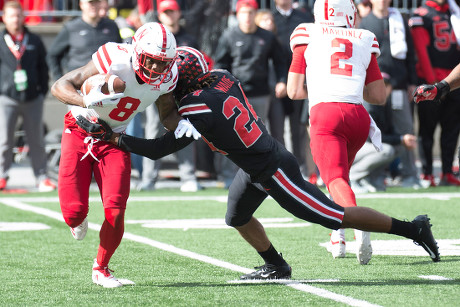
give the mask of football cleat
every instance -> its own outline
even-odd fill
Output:
[[[460,186],[460,180],[455,176],[451,173],[446,173],[441,175],[440,186]]]
[[[285,265],[279,266],[272,264],[265,264],[259,267],[255,267],[256,271],[240,276],[240,280],[258,280],[281,279],[290,279],[292,271],[291,267],[286,263]]]
[[[7,184],[7,178],[0,178],[0,190],[4,190]]]
[[[331,234],[330,243],[328,247],[328,251],[332,254],[333,258],[344,258],[346,254],[345,232],[344,229],[340,229],[336,230],[333,230]]]
[[[367,265],[371,259],[372,255],[372,247],[370,237],[370,232],[363,231],[359,230],[354,230],[357,247],[356,253],[358,261],[361,265]]]
[[[98,264],[96,259],[94,259],[93,269],[92,274],[92,280],[95,284],[103,286],[105,288],[112,288],[121,287],[123,284],[116,278],[111,274],[112,270],[111,270],[107,267],[102,267]]]
[[[56,190],[57,187],[56,186],[50,179],[46,178],[39,183],[38,187],[38,191],[41,192],[50,192]]]
[[[87,217],[86,217],[83,222],[79,225],[73,228],[70,228],[71,233],[73,237],[77,240],[82,240],[85,238],[88,228],[88,221]]]
[[[438,248],[437,243],[434,238],[431,230],[431,226],[432,226],[429,222],[430,220],[427,215],[419,215],[411,222],[416,226],[417,230],[417,237],[414,241],[414,243],[423,247],[427,251],[433,262],[437,262],[440,261],[440,257]]]

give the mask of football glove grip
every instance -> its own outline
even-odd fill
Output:
[[[110,105],[116,105],[124,95],[124,93],[105,94],[101,92],[101,86],[95,86],[87,95],[83,96],[84,103],[87,108],[94,107],[102,107]]]
[[[184,136],[188,137],[192,137],[196,140],[198,140],[201,136],[201,135],[192,124],[189,120],[181,119],[183,120],[180,120],[177,127],[174,132],[175,138],[178,139]]]
[[[445,96],[450,92],[450,87],[448,83],[444,80],[434,84],[435,85],[423,84],[416,88],[413,94],[415,104],[421,101],[438,101]]]
[[[102,140],[106,141],[110,141],[111,138],[113,134],[113,132],[109,125],[104,121],[101,119],[97,119],[99,120],[95,123],[94,123],[90,121],[82,115],[78,115],[76,119],[76,124],[80,127],[93,137]]]

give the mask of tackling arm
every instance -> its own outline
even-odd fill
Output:
[[[177,108],[174,97],[172,93],[168,93],[161,96],[154,102],[158,110],[160,119],[161,122],[166,129],[170,131],[174,131],[177,128],[179,121],[183,119],[179,114]]]

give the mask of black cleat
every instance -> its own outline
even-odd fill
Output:
[[[286,263],[285,265],[279,266],[272,264],[266,264],[262,266],[255,267],[256,271],[240,276],[240,280],[257,280],[280,279],[290,279],[292,270],[290,266]]]
[[[427,215],[419,215],[411,222],[416,226],[417,230],[417,239],[414,240],[414,243],[423,247],[427,251],[433,262],[437,262],[440,261],[440,257],[438,248],[437,243],[434,238],[431,229],[431,224],[429,223],[430,219]]]

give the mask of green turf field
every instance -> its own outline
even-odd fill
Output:
[[[329,240],[329,230],[294,218],[270,199],[266,200],[255,214],[263,223],[272,242],[293,268],[292,280],[288,282],[256,283],[243,283],[238,280],[240,275],[263,263],[255,251],[232,229],[224,224],[226,190],[209,189],[195,193],[182,193],[177,190],[131,193],[126,214],[125,237],[109,264],[117,278],[132,281],[136,285],[113,289],[105,289],[91,282],[91,269],[99,241],[98,230],[103,220],[103,211],[98,193],[91,194],[88,234],[82,242],[74,240],[62,219],[56,193],[28,194],[22,196],[0,195],[0,306],[258,306],[459,306],[460,288],[460,191],[455,188],[433,188],[422,192],[399,189],[391,189],[385,194],[368,194],[358,198],[358,204],[372,207],[397,218],[412,220],[417,214],[428,214],[433,224],[433,232],[440,246],[441,262],[433,263],[423,249],[402,238],[385,234],[372,234],[374,254],[369,266],[360,266],[353,251],[353,232],[347,229],[347,258],[333,259],[322,244]]]

